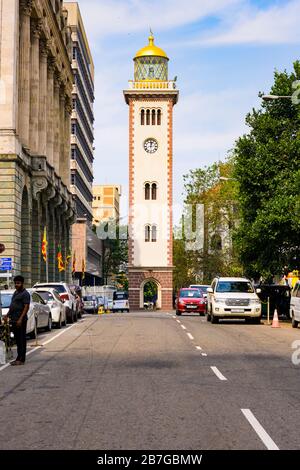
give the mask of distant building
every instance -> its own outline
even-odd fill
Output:
[[[120,198],[122,194],[122,187],[119,185],[98,185],[93,187],[93,221],[94,225],[98,225],[102,222],[111,219],[115,219],[118,223],[120,219]]]
[[[79,7],[77,2],[64,3],[64,7],[68,12],[68,25],[71,30],[72,46],[72,67],[74,75],[74,80],[72,94],[71,137],[71,190],[75,197],[77,220],[73,227],[72,240],[73,262],[76,271],[73,277],[85,285],[98,285],[102,283],[103,244],[92,230],[93,211],[92,207],[93,195],[92,191],[93,179],[94,143],[94,113],[93,109],[94,99],[94,64]]]
[[[92,189],[93,182],[94,138],[94,113],[93,109],[94,97],[94,64],[79,7],[77,2],[64,3],[64,7],[68,12],[68,24],[72,33],[72,67],[74,74],[74,82],[72,94],[71,137],[71,190],[75,196],[77,215],[80,218],[85,218],[92,223],[92,202],[93,198]]]

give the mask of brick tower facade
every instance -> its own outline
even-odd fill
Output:
[[[173,306],[173,242],[172,229],[173,224],[172,215],[173,193],[173,107],[177,103],[179,94],[175,81],[168,81],[168,58],[164,51],[154,45],[154,38],[151,32],[149,39],[149,45],[140,50],[134,58],[135,66],[135,74],[134,81],[130,81],[128,89],[124,91],[125,100],[129,107],[129,286],[130,306],[132,310],[144,309],[144,289],[147,282],[151,281],[155,283],[157,288],[157,308],[164,310],[170,310]]]

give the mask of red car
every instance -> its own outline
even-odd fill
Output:
[[[189,312],[195,312],[201,315],[205,315],[206,309],[206,303],[202,291],[197,288],[181,288],[179,292],[178,296],[176,300],[176,315],[180,316],[182,313]]]

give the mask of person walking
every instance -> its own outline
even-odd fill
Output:
[[[29,309],[30,303],[30,295],[28,291],[24,288],[24,283],[25,281],[23,276],[16,276],[14,279],[15,287],[15,291],[12,298],[10,307],[7,316],[7,321],[9,320],[12,326],[12,329],[17,346],[17,359],[10,363],[13,366],[24,365],[26,358],[26,338],[27,318],[27,314]]]

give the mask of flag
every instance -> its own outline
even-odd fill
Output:
[[[72,253],[70,249],[68,252],[68,255],[66,257],[66,267],[68,267],[69,263],[72,258]]]
[[[58,264],[58,268],[59,272],[61,272],[65,270],[65,266],[64,265],[62,253],[61,244],[59,244],[58,247],[57,260]]]
[[[86,260],[82,259],[82,280],[86,279],[85,278],[85,270],[86,268],[85,261]]]
[[[73,258],[72,271],[72,275],[75,275],[76,271],[76,254],[74,251]]]
[[[47,262],[47,248],[48,244],[47,239],[47,230],[45,226],[44,231],[42,245],[42,256],[44,261]]]

